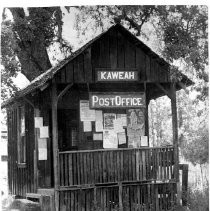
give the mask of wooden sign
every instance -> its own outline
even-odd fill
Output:
[[[92,92],[89,96],[90,104],[90,108],[133,108],[145,107],[145,94],[143,93],[124,93],[119,92],[113,93],[96,93]]]
[[[108,82],[129,81],[138,81],[138,71],[136,70],[123,70],[125,69],[119,70],[112,70],[114,69],[108,70],[110,69],[100,70],[101,69],[97,70],[97,81],[100,82]]]

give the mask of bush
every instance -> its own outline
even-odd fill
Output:
[[[194,190],[190,188],[189,187],[188,196],[188,206],[190,210],[191,211],[209,211],[209,187],[207,186],[203,189],[205,190]]]

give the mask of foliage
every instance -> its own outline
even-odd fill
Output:
[[[149,108],[149,126],[150,142],[152,146],[156,146],[171,145],[173,144],[172,135],[172,122],[171,115],[170,100],[165,96],[166,97],[157,98],[159,99],[150,101]]]
[[[185,65],[186,73],[193,75],[207,83],[208,77],[206,70],[208,54],[207,41],[207,8],[203,6],[159,6],[151,5],[147,6],[133,5],[101,5],[99,6],[85,6],[77,7],[77,16],[75,25],[78,32],[78,36],[82,36],[88,32],[89,36],[93,35],[99,31],[104,30],[113,23],[121,23],[137,36],[144,40],[149,40],[150,43],[156,33],[156,43],[160,44],[159,40],[162,40],[161,45],[162,51],[159,52],[169,61],[172,62],[179,60]],[[60,7],[48,7],[40,8],[27,8],[27,12],[22,8],[9,8],[13,16],[12,22],[7,20],[5,13],[3,13],[2,32],[2,37],[7,34],[13,39],[2,39],[2,46],[6,49],[2,51],[2,56],[4,61],[3,65],[8,76],[10,77],[19,70],[30,80],[31,80],[51,66],[47,50],[57,42],[59,45],[61,52],[67,55],[71,52],[72,47],[67,41],[63,39],[62,34],[63,21],[62,20],[63,14]],[[205,97],[208,93],[206,83],[198,83],[201,85],[196,87],[201,94],[201,99],[205,99]],[[7,68],[11,60],[14,68]],[[70,7],[66,7],[66,11],[70,12]]]
[[[11,21],[8,20],[3,23],[2,24],[1,44],[1,63],[4,67],[5,68],[1,68],[1,85],[2,83],[1,90],[1,95],[3,99],[7,98],[7,96],[11,96],[14,92],[15,91],[17,91],[17,87],[13,84],[12,77],[15,77],[20,69],[20,65],[16,57],[14,52],[17,47],[17,46],[14,40],[14,35],[11,30]]]
[[[208,211],[209,209],[209,188],[207,185],[203,191],[199,190],[192,190],[190,187],[188,190],[188,206],[190,210],[191,211]]]
[[[154,34],[156,34],[156,43],[160,44],[160,40],[162,40],[161,46],[162,50],[157,53],[161,53],[163,57],[172,64],[179,62],[180,63],[185,74],[196,80],[200,80],[204,82],[196,83],[195,89],[200,92],[199,99],[204,100],[208,93],[208,76],[207,72],[208,60],[208,22],[207,7],[203,6],[172,6],[156,6],[152,5],[148,6],[118,5],[112,6],[83,6],[78,8],[77,20],[75,25],[79,36],[84,35],[88,30],[97,33],[99,27],[103,32],[111,23],[121,23],[131,31],[135,35],[144,41],[151,43],[154,38]]]
[[[2,30],[1,39],[1,56],[3,68],[2,73],[2,96],[4,100],[7,96],[8,90],[5,89],[5,87],[9,87],[9,96],[17,90],[11,78],[16,76],[18,71],[19,72],[23,73],[29,81],[33,80],[36,77],[51,67],[51,64],[47,50],[55,43],[59,43],[59,48],[56,49],[64,53],[67,52],[71,52],[71,45],[67,41],[62,38],[62,12],[60,7],[47,7],[43,8],[39,7],[40,8],[27,8],[27,11],[22,8],[13,8],[5,9],[3,15],[3,20],[1,26]],[[13,19],[11,20],[7,18],[6,12],[10,11],[12,13]]]
[[[208,21],[207,6],[194,6],[159,6],[158,12],[159,16],[159,20],[158,25],[162,31],[161,37],[164,42],[163,56],[169,61],[172,62],[179,60],[183,63],[181,63],[185,68],[186,75],[189,72],[197,78],[202,80],[208,82],[208,75],[207,71],[208,61]],[[208,88],[207,82],[202,87],[197,84],[196,90],[201,92],[200,99],[208,95]]]

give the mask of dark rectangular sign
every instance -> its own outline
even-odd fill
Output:
[[[134,70],[98,70],[97,73],[97,80],[98,82],[115,81],[138,81],[138,71]]]
[[[134,108],[145,107],[145,94],[143,93],[123,93],[119,92],[115,93],[96,93],[92,92],[89,96],[90,104],[90,108],[94,108],[92,109],[99,108]]]

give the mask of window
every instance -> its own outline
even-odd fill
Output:
[[[18,129],[17,133],[18,131],[18,149],[17,147],[18,151],[18,164],[25,164],[26,162],[26,147],[25,130],[25,110],[24,106],[22,106],[18,108],[18,123],[17,125]]]

